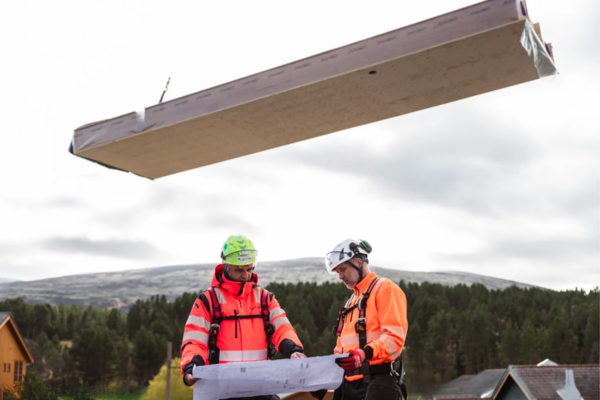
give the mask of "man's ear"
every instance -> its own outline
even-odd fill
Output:
[[[363,261],[361,257],[356,257],[357,264],[357,268],[361,269],[363,265]]]

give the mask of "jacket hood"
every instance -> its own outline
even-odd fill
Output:
[[[248,282],[237,282],[227,279],[225,275],[224,270],[223,264],[219,264],[215,269],[211,284],[212,287],[217,287],[227,291],[232,295],[236,297],[242,297],[248,295],[253,295],[253,289],[257,286],[258,278],[256,274],[252,273],[252,280]]]

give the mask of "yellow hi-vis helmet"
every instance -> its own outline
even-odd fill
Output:
[[[240,265],[257,264],[257,252],[252,242],[246,237],[242,235],[231,235],[225,242],[222,249],[221,256],[223,263],[234,265]]]

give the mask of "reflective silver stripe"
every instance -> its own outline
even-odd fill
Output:
[[[390,354],[395,353],[393,352],[397,351],[395,342],[394,342],[393,338],[385,334],[384,334],[380,336],[382,338],[388,352]]]
[[[190,315],[187,321],[186,320],[186,325],[192,325],[206,329],[208,331],[210,327],[210,323],[205,319],[201,317]]]
[[[185,342],[187,340],[195,340],[208,344],[209,335],[206,333],[199,331],[189,331],[184,333],[183,337],[182,342]]]
[[[358,334],[353,334],[355,335],[352,335],[341,337],[341,343],[342,347],[345,347],[359,344],[359,341]]]
[[[382,283],[388,279],[386,278],[379,278],[379,280],[375,285],[372,290],[372,292],[376,292],[379,288]]]
[[[403,338],[404,339],[406,338],[406,334],[404,332],[403,328],[399,326],[381,326],[382,330],[385,334],[386,331],[389,332],[393,333]]]
[[[224,297],[220,290],[217,288],[213,288],[213,289],[220,304],[226,304],[226,302]]]
[[[399,350],[399,351],[392,353],[391,352],[389,356],[388,357],[388,358],[396,360],[394,359],[396,359],[401,355],[402,351],[402,349]]]
[[[282,325],[285,323],[290,323],[290,322],[287,317],[280,317],[271,322],[273,323],[272,324],[275,330],[276,330]]]
[[[342,349],[338,347],[335,347],[334,352],[334,354],[342,354]]]
[[[273,308],[269,313],[270,321],[272,322],[274,318],[286,313],[285,312],[282,308]]]
[[[353,300],[355,296],[354,292],[351,297],[348,300],[345,305],[345,308],[349,308],[352,303]]]
[[[354,334],[347,336],[341,337],[341,343],[343,347],[345,347],[355,345],[359,345],[359,339],[358,334]],[[369,343],[380,338],[382,334],[378,331],[374,331],[376,332],[368,332],[367,335],[367,343]]]
[[[255,296],[255,302],[260,304],[261,302],[261,296],[260,287],[256,287],[254,290]]]
[[[220,350],[219,360],[222,362],[250,361],[258,361],[267,359],[267,349],[255,350],[233,351],[226,351]]]

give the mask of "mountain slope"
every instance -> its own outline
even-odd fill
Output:
[[[127,308],[138,299],[147,298],[154,295],[165,295],[170,301],[185,292],[199,291],[209,287],[215,264],[195,264],[116,272],[77,275],[33,281],[23,281],[0,284],[0,300],[8,298],[23,298],[25,302],[36,303],[47,302],[53,304],[77,304],[87,306]],[[272,282],[336,282],[338,277],[327,275],[321,258],[306,258],[302,259],[259,263],[257,269],[260,286],[266,286]],[[374,267],[370,268],[379,275],[398,282],[402,279],[406,281],[419,283],[426,282],[448,285],[464,284],[469,285],[477,283],[485,285],[488,289],[503,289],[514,285],[525,288],[533,287],[527,284],[463,272],[412,272]]]

